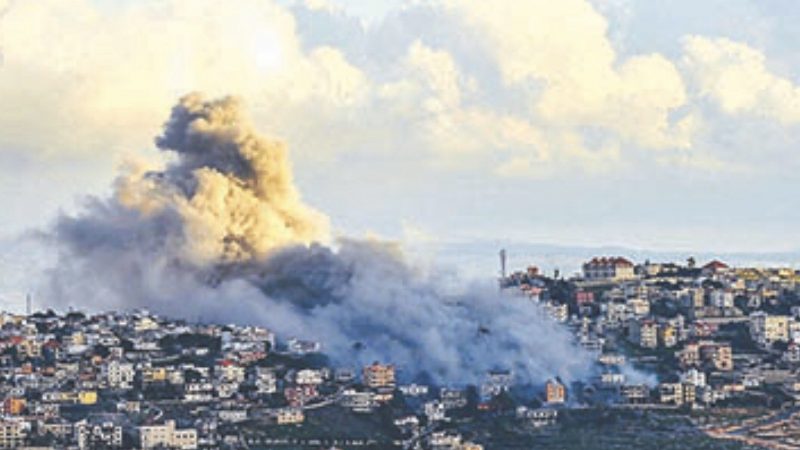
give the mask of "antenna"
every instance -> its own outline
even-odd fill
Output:
[[[505,249],[501,249],[499,253],[500,261],[500,272],[501,278],[505,279],[506,277],[506,264],[507,254]]]

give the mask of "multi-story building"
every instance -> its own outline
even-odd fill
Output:
[[[676,346],[678,342],[678,332],[675,326],[671,324],[667,323],[661,325],[658,329],[658,334],[659,340],[662,346],[666,348],[671,348]]]
[[[560,380],[556,379],[555,380],[551,379],[546,383],[545,390],[545,399],[546,403],[553,404],[560,404],[566,402],[566,388]]]
[[[658,347],[658,325],[654,320],[647,319],[643,320],[634,320],[630,323],[629,330],[629,340],[640,347],[653,349]]]
[[[624,280],[635,279],[634,264],[630,261],[622,257],[596,257],[583,265],[583,270],[584,278],[591,281],[598,280],[617,281]]]
[[[355,412],[362,413],[368,413],[373,411],[378,404],[374,397],[374,393],[369,391],[359,391],[352,389],[346,389],[342,394],[339,403],[342,407],[350,409]]]
[[[92,416],[76,424],[76,432],[78,445],[81,450],[87,449],[106,448],[121,448],[123,445],[123,427],[120,422],[120,417],[111,415],[100,415],[96,416]]]
[[[174,420],[167,420],[163,425],[152,425],[140,426],[138,430],[140,445],[143,450],[158,448],[169,448],[185,450],[192,450],[197,448],[197,432],[194,428],[178,429]]]
[[[113,389],[131,389],[136,375],[136,371],[133,364],[113,360],[103,366],[103,375],[108,386]]]
[[[789,334],[789,325],[791,321],[791,317],[782,315],[771,315],[762,311],[758,311],[750,314],[750,332],[751,338],[761,346],[766,346],[778,341],[783,342],[788,342],[790,337]]]
[[[277,377],[273,368],[261,367],[256,367],[254,374],[254,382],[258,394],[272,394],[277,392]]]
[[[283,425],[298,424],[303,423],[305,418],[303,410],[299,408],[282,408],[275,413],[275,420],[278,425]]]
[[[647,403],[650,398],[650,388],[645,384],[628,384],[620,386],[620,395],[626,404],[640,404]]]
[[[0,448],[17,448],[22,446],[25,444],[30,428],[30,423],[22,419],[16,418],[8,418],[0,420]]]
[[[395,377],[395,369],[394,365],[383,365],[376,362],[371,365],[364,367],[362,372],[364,385],[370,388],[394,388],[396,382]]]
[[[659,386],[659,399],[662,404],[670,404],[678,406],[683,404],[684,399],[683,390],[683,384],[679,383],[661,383]]]

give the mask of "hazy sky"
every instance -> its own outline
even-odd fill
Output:
[[[230,2],[203,0],[0,0],[0,238],[47,224],[60,209],[75,210],[82,195],[106,193],[120,163],[131,159],[158,160],[152,141],[179,95],[193,90],[242,96],[261,132],[282,138],[289,145],[299,187],[307,201],[330,215],[335,229],[345,234],[440,240],[499,237],[561,244],[614,244],[665,249],[746,250],[798,250],[800,139],[800,3],[794,0],[673,0],[665,3],[646,0],[501,0],[497,1],[253,0]]]

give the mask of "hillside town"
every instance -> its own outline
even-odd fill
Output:
[[[501,301],[532,301],[574,333],[576,343],[597,361],[594,378],[568,383],[556,373],[541,386],[515,386],[515,373],[503,370],[489,372],[481,386],[444,386],[403,379],[393,361],[379,361],[359,367],[338,367],[325,356],[325,342],[303,340],[303,336],[277,336],[265,327],[192,323],[142,311],[89,314],[77,311],[0,315],[0,390],[1,394],[0,448],[169,448],[173,449],[342,448],[456,449],[509,448],[502,439],[538,443],[539,448],[559,448],[570,422],[623,417],[681,421],[680,430],[696,442],[701,437],[759,448],[800,448],[800,410],[794,406],[800,395],[800,276],[794,269],[735,268],[716,260],[699,265],[693,259],[680,263],[634,263],[623,257],[598,257],[586,262],[574,277],[546,276],[535,266],[500,277]]]

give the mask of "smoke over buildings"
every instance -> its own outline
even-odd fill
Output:
[[[461,282],[442,271],[420,269],[407,262],[398,246],[379,241],[343,239],[329,245],[327,217],[302,202],[295,188],[285,146],[256,134],[236,99],[207,100],[195,93],[180,99],[155,144],[171,156],[162,167],[127,167],[117,180],[111,198],[89,200],[80,214],[60,217],[50,235],[61,252],[50,278],[50,295],[63,305],[90,305],[102,310],[144,307],[163,313],[195,318],[256,323],[273,329],[283,338],[295,337],[320,340],[336,364],[353,365],[379,360],[395,362],[407,379],[423,374],[444,382],[477,382],[489,369],[511,369],[521,381],[539,382],[556,375],[568,380],[586,376],[592,359],[572,343],[570,335],[532,303],[499,295],[494,287]]]

